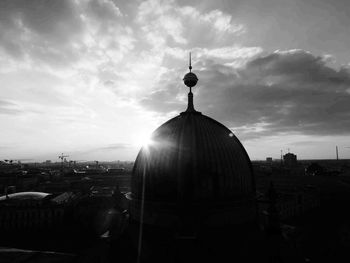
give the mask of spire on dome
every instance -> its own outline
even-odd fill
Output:
[[[185,85],[190,88],[190,92],[188,94],[188,106],[186,112],[196,112],[196,110],[194,108],[193,102],[193,98],[192,87],[193,87],[197,84],[198,80],[197,76],[193,73],[191,72],[192,68],[191,61],[191,51],[189,54],[189,68],[190,72],[185,75],[183,79]]]
[[[189,67],[190,73],[192,69],[191,62],[191,51],[189,54]]]

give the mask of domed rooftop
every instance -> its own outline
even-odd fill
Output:
[[[9,195],[0,196],[0,201],[15,200],[41,200],[52,194],[40,192],[17,192],[19,193],[7,194]]]
[[[134,165],[132,185],[133,198],[141,198],[143,178],[145,175],[145,200],[164,200],[175,201],[181,199],[189,201],[194,200],[226,199],[252,193],[252,173],[250,160],[243,146],[228,128],[213,119],[198,112],[191,112],[187,111],[161,125],[152,135],[150,144],[141,149]]]
[[[188,84],[184,78],[185,84],[191,89],[188,98],[188,107],[186,111],[166,122],[153,132],[150,144],[141,149],[135,161],[132,177],[132,191],[131,195],[132,201],[131,215],[136,220],[140,216],[141,202],[145,207],[145,221],[152,224],[163,224],[159,221],[176,222],[178,214],[199,212],[205,217],[229,211],[232,216],[233,207],[248,208],[248,211],[240,213],[240,221],[253,217],[255,204],[254,199],[254,181],[251,163],[248,154],[236,136],[224,125],[194,109],[192,92],[193,82]],[[222,220],[221,215],[214,220]]]

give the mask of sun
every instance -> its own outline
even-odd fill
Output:
[[[134,137],[133,135],[132,141],[134,146],[139,148],[144,147],[148,148],[148,147],[154,143],[152,139],[151,138],[151,133],[143,132],[138,134],[137,133]]]

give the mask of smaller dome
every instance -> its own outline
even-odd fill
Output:
[[[190,72],[186,74],[183,79],[184,83],[186,86],[191,88],[195,86],[197,84],[198,80],[197,76],[194,73]]]
[[[0,201],[5,201],[10,199],[17,200],[41,200],[50,195],[49,193],[37,192],[17,192],[19,193],[8,194],[6,197],[6,195],[0,197]]]

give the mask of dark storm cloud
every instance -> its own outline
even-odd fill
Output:
[[[6,0],[0,2],[0,45],[6,54],[10,55],[14,58],[20,58],[28,54],[34,57],[38,60],[47,60],[54,64],[55,60],[57,63],[74,55],[70,47],[70,42],[74,36],[80,36],[82,28],[81,22],[71,2],[66,0],[58,1],[51,1],[37,0],[33,1],[17,0]]]
[[[320,135],[333,134],[348,134],[350,130],[350,95],[349,91],[350,85],[350,71],[346,68],[336,70],[326,65],[325,59],[301,50],[294,50],[283,52],[276,52],[253,60],[247,63],[246,67],[237,72],[238,76],[232,86],[227,86],[219,96],[220,105],[224,106],[224,110],[220,112],[220,107],[215,107],[214,114],[231,123],[235,126],[252,125],[259,123],[265,127],[265,133],[292,132],[299,132],[303,134],[316,134]]]
[[[292,82],[299,81],[304,83],[308,82],[315,83],[327,83],[332,84],[349,83],[349,71],[344,68],[338,71],[331,68],[326,65],[327,57],[316,56],[302,50],[292,50],[283,52],[281,51],[273,53],[264,57],[260,57],[248,63],[246,67],[247,71],[241,71],[242,75],[253,73],[262,78],[279,77],[290,78]]]
[[[195,90],[195,106],[202,112],[217,119],[242,134],[247,138],[259,136],[274,135],[281,133],[296,133],[314,135],[333,135],[350,134],[350,70],[344,67],[338,70],[334,69],[327,65],[327,57],[316,56],[303,50],[291,50],[289,51],[278,51],[264,56],[260,56],[246,63],[244,67],[237,69],[210,61],[204,61],[194,67],[203,69],[196,72],[200,80]],[[170,102],[178,102],[174,97],[181,91],[175,88],[175,92],[164,91],[160,93],[153,94],[149,97],[147,106],[153,105],[149,102],[154,101],[153,110],[169,112]],[[175,107],[170,110],[178,110],[180,107]],[[169,90],[175,87],[167,86]]]
[[[69,65],[73,62],[78,61],[88,51],[92,41],[98,42],[101,38],[99,34],[109,30],[111,26],[117,25],[119,21],[116,19],[122,15],[118,7],[114,5],[112,1],[99,1],[43,0],[34,0],[30,1],[22,0],[2,0],[0,3],[0,51],[11,59],[36,62],[35,64],[42,64],[52,67],[56,66],[60,67]],[[83,42],[89,38],[90,44]],[[92,24],[94,28],[90,28]]]

